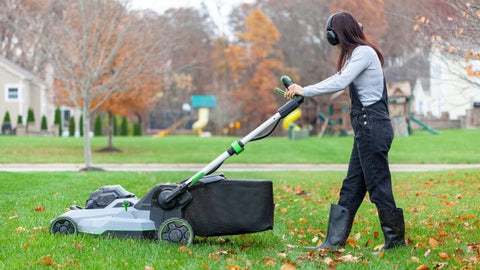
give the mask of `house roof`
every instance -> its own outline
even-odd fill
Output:
[[[2,66],[9,70],[23,79],[29,80],[35,83],[40,85],[45,86],[46,84],[43,80],[37,77],[37,76],[23,68],[11,61],[4,57],[0,55],[0,66]]]
[[[409,81],[404,81],[400,82],[391,82],[387,83],[387,88],[389,98],[390,97],[410,97],[412,94],[412,89]]]

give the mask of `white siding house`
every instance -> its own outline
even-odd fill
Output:
[[[415,108],[418,113],[422,112],[429,113],[436,117],[446,116],[448,113],[449,119],[455,120],[466,115],[467,110],[472,109],[474,102],[480,102],[480,78],[475,78],[468,76],[466,71],[467,63],[466,59],[448,54],[443,53],[433,48],[430,55],[430,92],[426,93],[420,89],[415,89],[414,93],[416,101]],[[470,60],[469,63],[473,65],[474,69],[480,70],[480,60]]]
[[[23,120],[23,124],[26,124],[28,112],[29,108],[33,109],[36,123],[28,128],[34,130],[40,130],[42,116],[46,116],[48,125],[52,126],[54,118],[54,107],[49,101],[47,89],[47,84],[33,74],[5,58],[0,55],[0,123],[8,110],[13,128],[17,127],[17,119],[20,114]]]

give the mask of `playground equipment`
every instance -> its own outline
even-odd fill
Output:
[[[187,245],[192,243],[195,235],[207,237],[212,236],[252,233],[273,229],[274,204],[272,182],[268,180],[228,180],[223,174],[211,175],[231,156],[240,154],[249,142],[266,138],[272,133],[280,121],[302,104],[304,99],[302,96],[295,96],[287,102],[271,117],[240,140],[233,142],[229,148],[203,168],[188,178],[176,184],[168,183],[161,183],[152,188],[141,200],[134,195],[118,185],[104,186],[92,193],[86,202],[85,207],[71,206],[69,211],[52,220],[50,224],[50,232],[61,234],[75,234],[80,232],[93,235],[146,238]],[[286,76],[282,76],[281,80],[286,87],[292,84],[291,80]]]
[[[188,122],[190,118],[190,116],[183,116],[183,117],[168,128],[159,132],[158,133],[156,136],[161,137],[167,136],[173,132],[181,126]]]
[[[196,133],[198,135],[202,135],[203,133],[203,128],[208,124],[209,118],[210,108],[214,108],[216,105],[216,96],[195,95],[191,97],[191,103],[193,108],[197,108],[198,110],[198,120],[192,124],[192,128]]]

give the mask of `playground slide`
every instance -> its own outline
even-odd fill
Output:
[[[416,118],[412,115],[410,115],[410,120],[411,120],[416,123],[423,127],[425,130],[435,135],[439,135],[439,132],[436,130],[434,130],[429,127],[423,122]]]
[[[197,134],[201,134],[202,133],[202,129],[206,126],[209,120],[209,108],[199,108],[198,113],[198,120],[192,124],[192,129],[196,131]]]
[[[283,121],[282,125],[284,129],[285,130],[289,130],[290,124],[295,122],[295,121],[301,117],[301,110],[297,108],[298,109],[296,109],[285,117]]]

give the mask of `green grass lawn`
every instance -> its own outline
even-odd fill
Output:
[[[275,225],[273,230],[254,234],[205,238],[196,237],[193,245],[186,247],[150,240],[141,240],[95,237],[87,235],[65,236],[48,234],[48,227],[51,219],[63,213],[67,207],[73,204],[83,205],[89,194],[102,185],[120,184],[130,191],[141,197],[158,182],[176,182],[189,176],[192,172],[152,172],[26,173],[12,173],[0,172],[1,203],[0,208],[0,269],[27,269],[60,268],[87,269],[329,269],[329,265],[338,269],[415,269],[423,264],[431,269],[475,269],[480,259],[480,204],[478,198],[480,191],[480,170],[466,170],[423,173],[393,173],[394,190],[398,206],[405,209],[407,247],[386,253],[380,259],[371,255],[375,248],[384,243],[374,205],[366,200],[359,210],[346,250],[336,253],[309,252],[306,247],[318,244],[326,232],[329,205],[337,201],[338,193],[344,173],[336,172],[268,172],[228,173],[228,178],[270,179],[274,182],[275,210]],[[424,141],[433,140],[438,137],[428,137]],[[305,143],[283,141],[287,144]],[[401,138],[396,147],[403,143]]]
[[[121,149],[122,153],[100,153],[96,151],[107,146],[107,137],[98,137],[92,139],[93,160],[94,164],[105,163],[208,163],[228,148],[230,144],[240,138],[228,137],[221,137],[201,138],[194,136],[168,136],[163,138],[145,137],[115,137],[114,142],[115,147]],[[230,159],[229,162],[242,163],[347,163],[353,142],[353,137],[327,137],[320,139],[313,137],[303,140],[290,140],[285,137],[271,137],[247,144],[245,152]],[[413,136],[395,139],[390,152],[390,163],[480,163],[480,129],[474,130],[442,130],[440,135],[436,136],[423,131],[416,131]],[[64,138],[0,136],[0,163],[54,163],[58,162],[71,163],[83,163],[83,140],[79,138]]]

